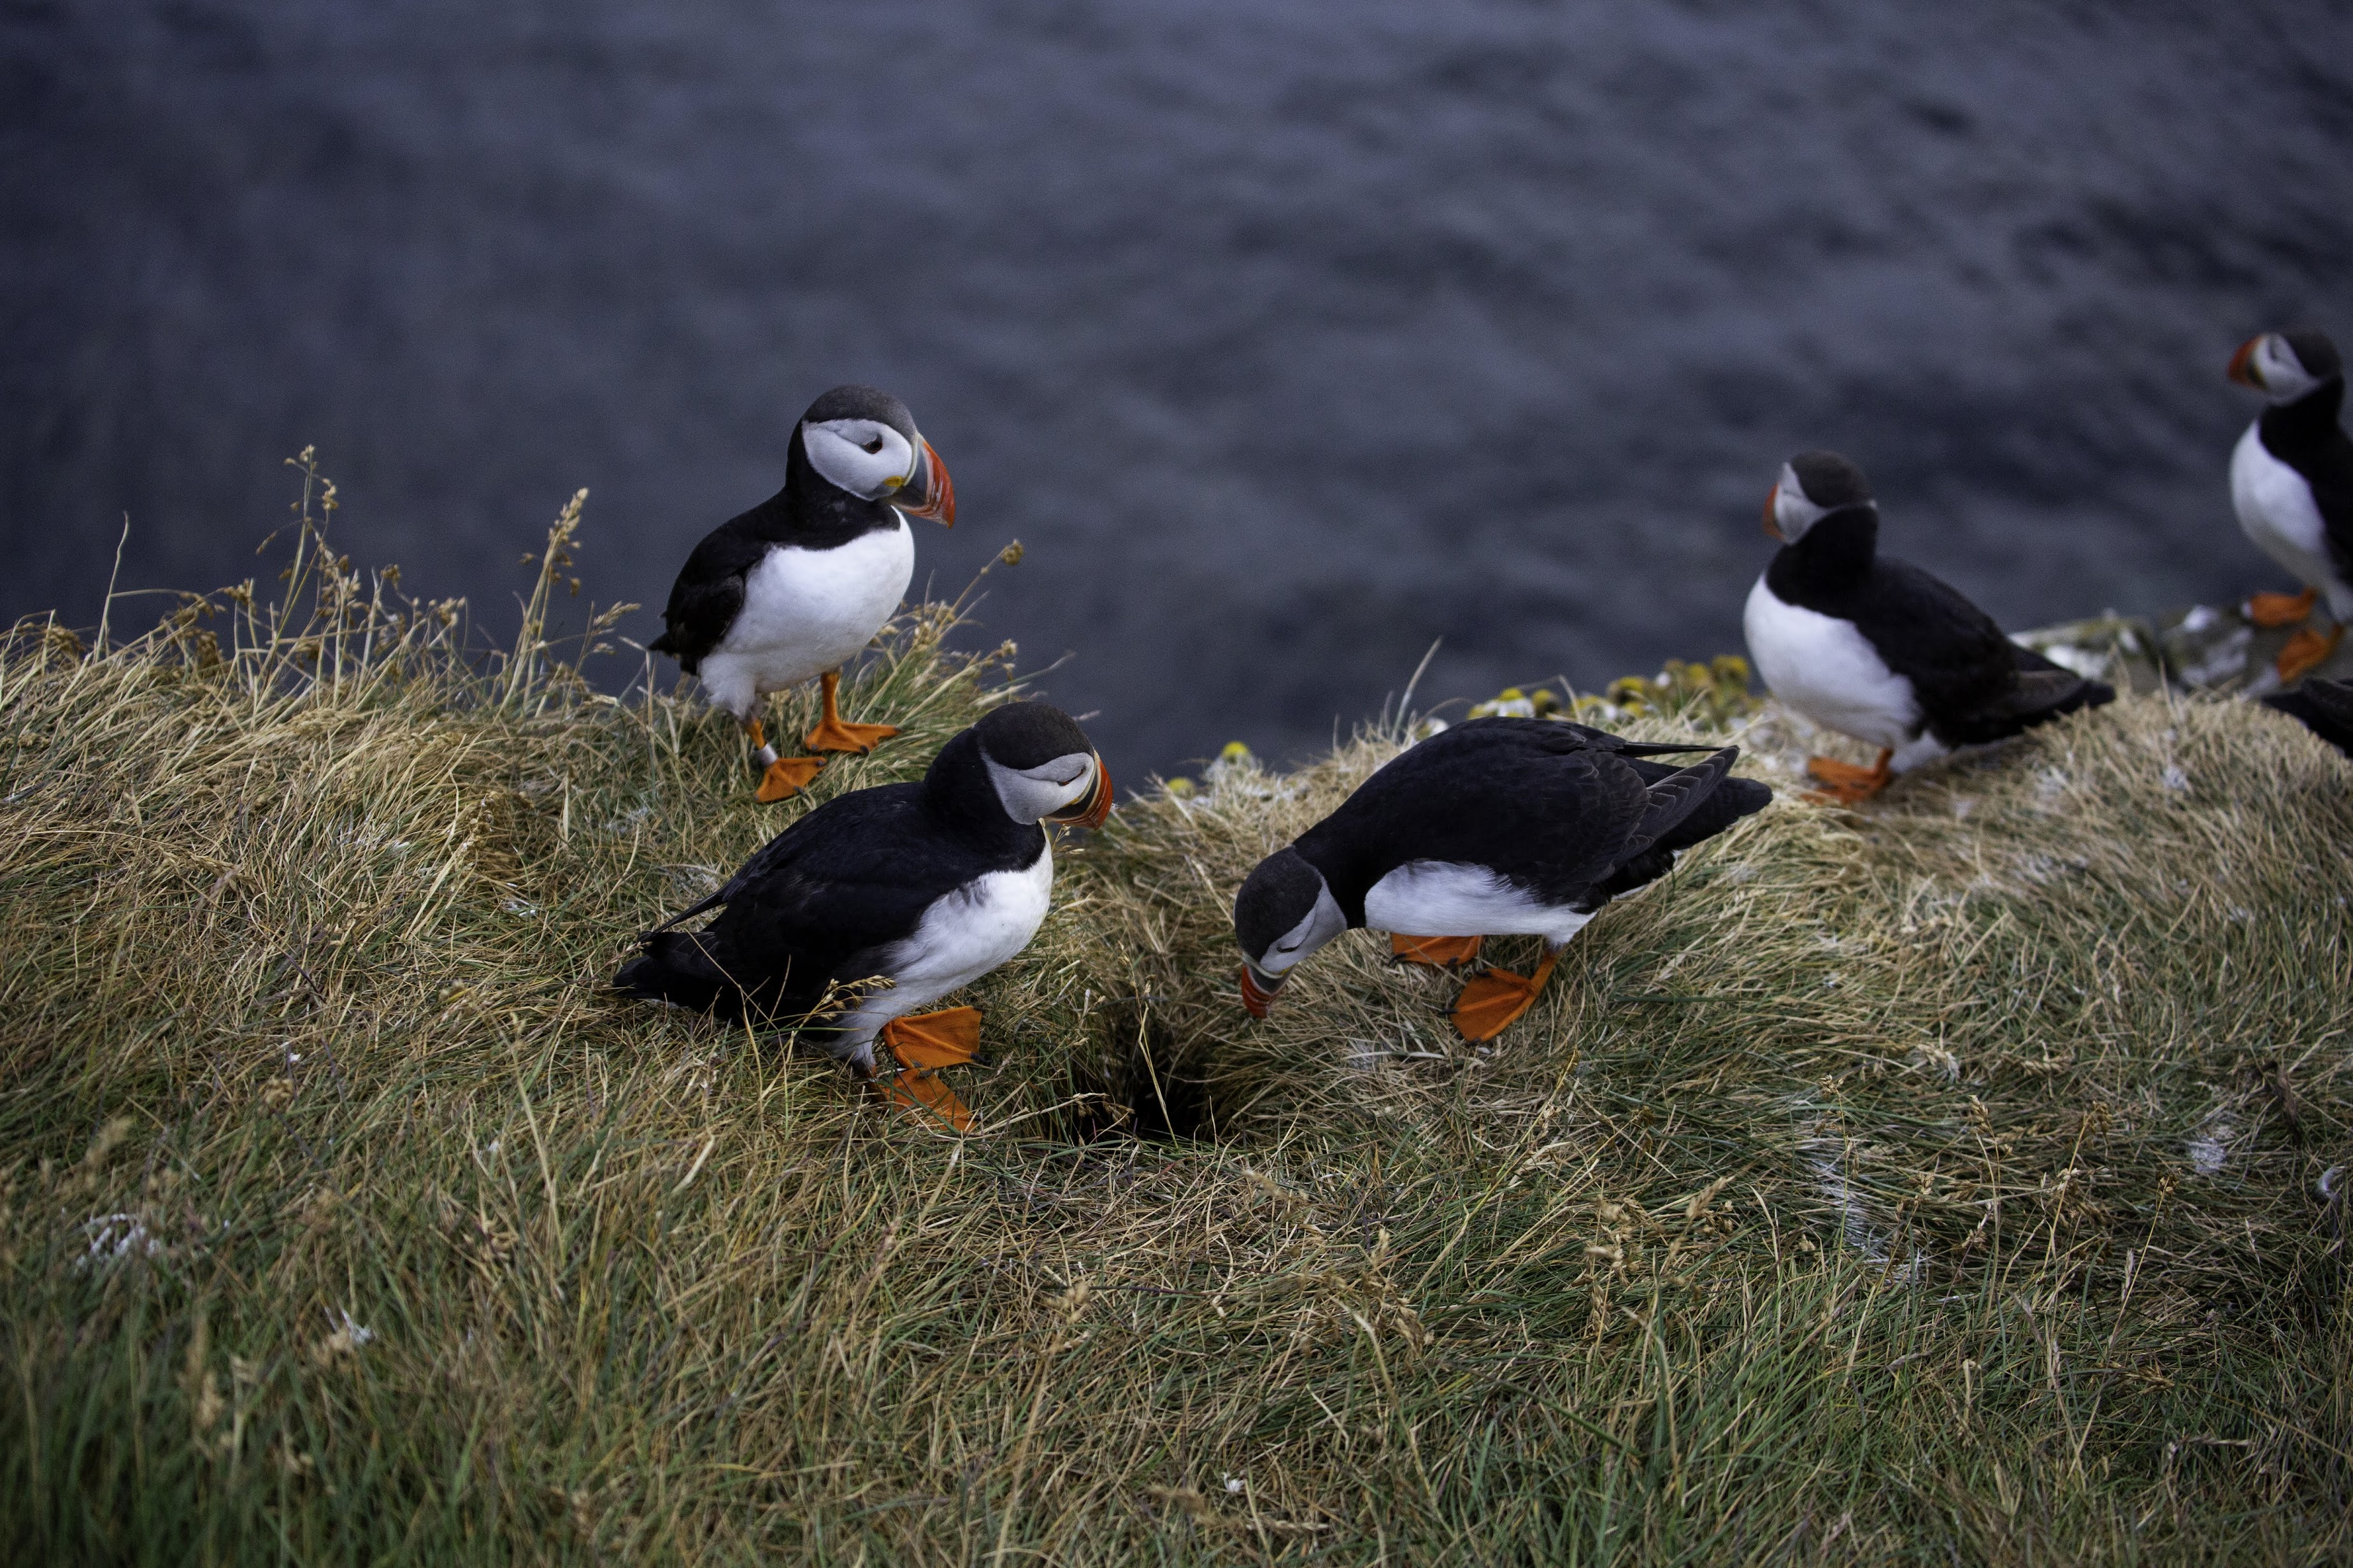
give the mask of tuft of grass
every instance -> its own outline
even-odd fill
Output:
[[[1579,936],[1535,1012],[1488,1048],[1462,1043],[1441,1016],[1457,979],[1393,966],[1369,932],[1335,942],[1252,1026],[1233,999],[1229,903],[1240,877],[1410,739],[1400,721],[1290,774],[1232,757],[1187,792],[1153,787],[1060,857],[1056,908],[1029,953],[975,987],[993,1065],[958,1081],[983,1121],[963,1139],[878,1109],[828,1064],[708,1020],[608,998],[602,987],[636,932],[707,889],[807,804],[760,808],[733,723],[646,679],[601,694],[544,632],[580,513],[552,530],[519,642],[470,649],[459,605],[412,605],[333,553],[308,513],[281,592],[191,600],[146,637],[86,650],[48,626],[20,627],[0,661],[0,1538],[24,1561],[1116,1561],[2336,1560],[2353,1548],[2353,1334],[2342,1247],[2353,1121],[2353,772],[2299,728],[2244,704],[2136,696],[1900,785],[1860,814],[1798,798],[1803,730],[1771,709],[1637,718],[1635,733],[1718,722],[1782,797]],[[822,774],[815,796],[917,773],[945,737],[1018,686],[1004,659],[944,652],[953,608],[923,606],[882,640],[847,700],[908,733]],[[788,734],[815,716],[797,694],[773,719]]]

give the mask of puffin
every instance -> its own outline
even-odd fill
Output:
[[[921,780],[848,792],[809,812],[755,853],[719,890],[645,933],[611,984],[618,994],[801,1034],[879,1087],[884,1065],[897,1068],[884,1092],[898,1104],[923,1108],[961,1131],[970,1126],[969,1110],[932,1072],[973,1059],[979,1044],[980,1012],[967,1005],[923,1015],[917,1011],[998,967],[1026,948],[1049,910],[1054,861],[1043,823],[1100,827],[1113,806],[1113,784],[1102,759],[1074,720],[1046,703],[1024,700],[995,708],[943,746]],[[718,918],[691,933],[674,928],[716,909]]]
[[[1852,805],[1877,794],[1895,776],[1964,746],[1995,742],[2061,715],[2114,700],[2111,686],[2085,679],[2010,640],[1994,620],[1947,584],[1918,568],[1877,553],[1877,505],[1862,469],[1837,453],[1809,450],[1786,462],[1764,508],[1764,531],[1784,542],[1747,597],[1743,625],[1753,664],[1777,699],[1817,723],[1881,748],[1870,769],[1824,757],[1810,758],[1808,768],[1827,798]]]
[[[2328,680],[2316,678],[2306,680],[2291,690],[2270,693],[2260,699],[2264,704],[2298,720],[2321,739],[2353,758],[2353,680]]]
[[[907,518],[924,518],[953,527],[956,502],[948,471],[899,399],[871,387],[847,384],[825,393],[807,408],[788,441],[785,486],[776,496],[715,529],[698,543],[677,577],[664,612],[666,630],[648,647],[676,659],[747,732],[761,775],[756,798],[773,804],[806,787],[824,764],[819,756],[780,757],[767,742],[757,712],[764,695],[821,678],[823,717],[804,739],[811,752],[863,753],[899,731],[892,725],[845,722],[837,709],[839,669],[868,645],[895,613],[912,578],[914,546]]]
[[[2300,594],[2258,593],[2248,601],[2248,617],[2260,626],[2298,626],[2275,660],[2278,678],[2288,682],[2322,664],[2334,653],[2353,616],[2353,442],[2337,423],[2346,385],[2340,356],[2331,339],[2315,330],[2261,333],[2241,346],[2229,363],[2229,379],[2264,394],[2271,405],[2247,429],[2234,449],[2230,469],[2232,503],[2242,530],[2258,547],[2306,585]],[[2305,624],[2323,595],[2335,624],[2325,636]]]
[[[1307,956],[1348,929],[1387,930],[1399,957],[1463,958],[1483,935],[1534,934],[1546,938],[1546,953],[1529,975],[1492,969],[1466,983],[1451,1012],[1458,1031],[1470,1041],[1493,1040],[1533,1005],[1567,942],[1607,904],[1663,877],[1680,852],[1715,836],[1771,801],[1767,785],[1728,776],[1738,748],[1637,742],[1579,723],[1497,716],[1465,722],[1419,742],[1378,769],[1332,814],[1256,866],[1239,889],[1233,910],[1242,1006],[1262,1020],[1289,975]],[[1678,767],[1651,758],[1707,752],[1700,763]]]

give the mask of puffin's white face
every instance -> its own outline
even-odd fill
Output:
[[[2264,393],[2273,402],[2283,403],[2295,401],[2319,384],[2319,379],[2309,373],[2284,337],[2277,333],[2263,333],[2245,345],[2232,369],[2237,378]]]
[[[1089,752],[1071,753],[1023,771],[1008,767],[983,752],[983,757],[1001,804],[1014,821],[1030,824],[1064,815],[1094,790],[1102,769],[1098,757]]]
[[[818,423],[805,423],[802,428],[804,446],[812,466],[827,479],[845,491],[869,500],[889,500],[917,477],[922,458],[909,440],[887,424],[860,418],[847,418]]]
[[[1767,511],[1767,531],[1788,543],[1796,543],[1814,523],[1827,514],[1827,510],[1810,500],[1792,466],[1785,463],[1777,484],[1769,498]]]

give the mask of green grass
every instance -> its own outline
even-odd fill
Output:
[[[2353,771],[2296,728],[2248,706],[2137,697],[1901,786],[1861,814],[1783,798],[1582,935],[1533,1015],[1484,1050],[1457,1039],[1440,1012],[1456,981],[1393,968],[1367,932],[1321,954],[1258,1026],[1234,1005],[1228,900],[1248,865],[1325,810],[1405,737],[1375,730],[1296,775],[1221,763],[1187,795],[1150,790],[1060,860],[1057,908],[1029,953],[976,987],[993,1066],[956,1079],[982,1124],[962,1140],[878,1109],[822,1059],[601,992],[633,932],[694,898],[807,805],[759,808],[733,726],[683,696],[599,696],[540,641],[575,513],[546,552],[522,643],[497,658],[466,658],[455,606],[405,606],[329,556],[311,527],[275,609],[246,589],[87,655],[42,627],[19,628],[0,676],[0,1547],[19,1562],[992,1561],[1019,1562],[2341,1561],[2353,1550],[2353,1313],[2345,1299],[2343,1166],[2353,1159]],[[953,612],[923,610],[859,674],[845,708],[908,729],[872,758],[831,764],[816,795],[916,773],[940,742],[1010,689],[1006,663],[942,651]],[[1788,787],[1809,737],[1776,713],[1738,720],[1745,769]]]

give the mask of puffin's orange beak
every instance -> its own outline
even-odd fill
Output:
[[[1240,969],[1240,987],[1242,1005],[1252,1018],[1260,1020],[1266,1018],[1282,983],[1279,978],[1270,985],[1261,985],[1256,971],[1247,961]]]
[[[912,498],[904,489],[891,502],[911,516],[935,520],[946,526],[954,526],[955,511],[955,493],[950,474],[927,439],[918,437],[923,459],[920,475],[921,488]]]
[[[1094,757],[1094,779],[1087,794],[1062,813],[1057,814],[1049,819],[1060,825],[1090,829],[1100,827],[1113,810],[1115,791],[1113,782],[1098,752]]]
[[[2236,351],[2229,363],[2228,377],[2231,381],[2258,390],[2263,390],[2261,383],[2255,379],[2252,367],[2253,353],[2263,338],[2259,335],[2247,341]]]
[[[1770,537],[1786,542],[1786,537],[1778,521],[1778,487],[1777,483],[1769,492],[1764,506],[1762,522],[1763,531]]]

